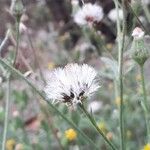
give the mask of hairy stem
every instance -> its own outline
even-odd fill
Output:
[[[3,137],[2,146],[2,150],[5,150],[5,147],[7,135],[8,121],[9,108],[10,94],[10,82],[11,74],[12,73],[8,72],[7,83],[7,93],[6,100],[5,109],[5,113],[4,128]],[[16,21],[16,38],[17,42],[15,56],[13,61],[13,65],[15,65],[16,59],[18,54],[19,40],[19,24],[20,20],[19,22],[20,19]],[[2,49],[5,45],[7,42],[9,38],[10,33],[10,29],[9,28],[4,39],[1,45],[0,44],[1,51]],[[13,4],[13,1],[12,2]]]
[[[10,93],[10,73],[7,78],[7,90],[6,97],[5,112],[5,117],[4,124],[3,135],[2,146],[2,150],[5,150],[6,140],[7,136],[8,122],[9,108]]]
[[[123,16],[124,16],[122,27],[122,32],[121,29],[121,24],[119,16],[119,4],[118,0],[114,0],[115,5],[117,12],[117,34],[118,50],[118,83],[120,102],[120,118],[119,116],[120,124],[120,132],[121,140],[120,142],[121,150],[125,150],[125,145],[124,128],[124,112],[123,95],[123,53],[125,38],[126,23],[125,21],[126,17],[125,12],[125,7],[124,0],[122,0]]]
[[[5,47],[7,44],[9,39],[10,33],[11,32],[9,28],[6,33],[5,37],[0,46],[0,57],[2,54],[2,52]]]
[[[13,62],[13,66],[15,66],[18,54],[19,46],[19,38],[20,34],[19,29],[20,19],[16,19],[16,50]]]
[[[83,104],[79,104],[80,107],[86,115],[88,119],[89,119],[91,123],[102,137],[103,137],[104,141],[109,145],[112,150],[117,150],[117,148],[114,148],[116,147],[112,144],[114,143],[111,143],[100,129],[97,125],[97,124],[93,116],[90,115],[84,107],[84,105]]]

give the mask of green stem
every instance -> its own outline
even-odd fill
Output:
[[[7,78],[7,89],[6,100],[5,109],[5,113],[4,128],[3,135],[2,146],[2,150],[5,150],[6,140],[7,136],[8,122],[9,107],[10,93],[10,73]]]
[[[114,100],[115,99],[117,98],[119,94],[117,93],[119,93],[118,90],[118,84],[116,80],[114,79],[113,83],[114,85],[115,96]]]
[[[13,62],[13,66],[15,66],[18,54],[19,50],[19,38],[20,34],[19,29],[20,19],[16,19],[16,50]]]
[[[97,125],[97,124],[93,116],[90,115],[84,107],[84,105],[83,104],[79,104],[80,107],[86,115],[87,117],[95,128],[98,132],[103,138],[108,145],[109,145],[112,150],[117,150],[117,148],[115,148],[115,147],[107,138]]]
[[[119,63],[120,61],[119,68],[119,85],[120,89],[119,90],[120,104],[120,126],[121,140],[121,149],[124,150],[125,150],[125,147],[124,140],[125,142],[124,137],[124,116],[123,115],[124,111],[123,108],[124,110],[123,97],[123,86],[122,71],[122,52],[120,52],[119,55]]]
[[[10,34],[11,30],[9,28],[6,33],[5,37],[0,46],[0,57],[2,54],[2,52],[5,47],[6,46],[9,39]]]
[[[142,107],[144,112],[146,124],[147,136],[147,142],[150,142],[150,134],[149,121],[148,106],[147,99],[147,95],[145,85],[144,70],[144,66],[143,65],[141,66],[140,67],[141,74],[142,82],[143,96],[144,100],[142,104]]]
[[[47,102],[51,108],[69,124],[77,131],[78,131],[79,134],[87,140],[87,142],[89,142],[94,148],[98,150],[98,149],[94,142],[81,130],[71,121],[66,117],[52,104],[48,101],[42,92],[39,92],[41,91],[37,89],[29,80],[25,78],[23,74],[10,65],[9,64],[9,63],[5,61],[1,58],[0,59],[0,64],[6,67],[7,67],[8,70],[15,74],[26,82],[38,95],[46,101],[47,101]]]
[[[3,138],[2,145],[2,150],[5,150],[5,146],[7,134],[8,122],[9,105],[10,95],[10,83],[11,73],[8,73],[7,82],[7,96],[6,100],[5,113],[4,128]],[[17,56],[18,55],[19,39],[19,25],[20,19],[18,19],[16,23],[16,33],[17,31],[16,36],[16,41],[17,39],[16,43],[17,42],[16,46],[16,50],[13,62],[13,65],[15,65]],[[4,47],[3,46],[7,40],[8,36],[9,38],[10,31],[9,29],[4,40],[1,46],[0,47]]]
[[[121,25],[119,15],[119,8],[118,4],[119,4],[118,0],[114,0],[115,5],[117,12],[117,33],[118,37],[117,35],[118,40],[117,38],[118,46],[118,83],[119,89],[120,105],[120,118],[119,116],[120,124],[120,133],[121,139],[120,143],[121,147],[121,150],[125,150],[125,139],[124,134],[125,136],[124,131],[124,113],[123,96],[123,53],[125,38],[126,23],[125,20],[126,16],[125,15],[125,4],[124,0],[122,0],[123,16],[124,16],[123,23],[123,28],[121,33]]]

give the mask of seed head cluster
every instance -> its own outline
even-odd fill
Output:
[[[102,7],[96,4],[86,3],[88,4],[84,4],[82,8],[80,8],[74,16],[74,21],[79,25],[92,25],[93,23],[100,22],[102,19],[104,15]]]
[[[61,102],[65,103],[69,105],[75,105],[79,103],[82,103],[85,98],[89,98],[97,89],[98,91],[99,86],[97,78],[97,73],[93,67],[89,66],[86,64],[81,65],[75,64],[70,64],[62,68],[58,68],[51,72],[50,75],[49,79],[47,82],[47,84],[44,90],[47,96],[47,98],[53,100],[53,102]]]

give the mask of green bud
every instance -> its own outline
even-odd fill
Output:
[[[144,32],[139,28],[135,28],[132,34],[133,38],[134,37],[132,45],[132,50],[131,54],[132,52],[132,57],[140,66],[144,65],[144,64],[149,57],[149,52],[146,47],[144,41]]]
[[[144,64],[149,57],[149,55],[148,51],[145,46],[144,41],[142,38],[141,40],[137,40],[133,41],[132,50],[132,58],[140,65],[144,65]]]
[[[11,11],[13,15],[14,15],[18,22],[19,22],[21,17],[24,12],[24,7],[22,3],[22,0],[14,0],[11,6]]]

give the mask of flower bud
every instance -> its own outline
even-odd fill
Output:
[[[132,49],[132,57],[140,66],[144,65],[145,61],[149,58],[149,53],[145,45],[144,40],[144,32],[141,28],[137,27],[133,30],[132,35],[134,39],[133,38]]]
[[[16,17],[17,20],[21,20],[20,19],[24,11],[24,8],[21,0],[14,0],[14,1],[11,6],[11,10],[12,14]]]

